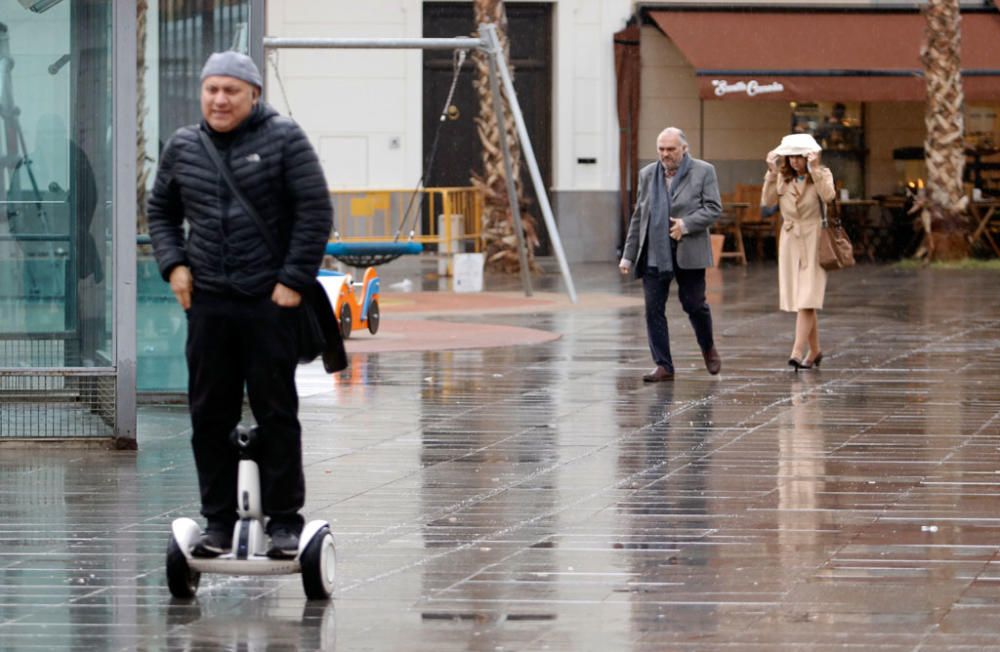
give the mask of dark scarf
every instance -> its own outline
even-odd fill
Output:
[[[662,162],[658,162],[653,173],[652,188],[650,203],[650,222],[647,235],[649,250],[647,257],[647,265],[656,267],[661,272],[673,271],[673,257],[669,234],[670,194],[667,190],[665,180],[665,169]]]
[[[671,194],[673,194],[678,186],[678,185],[686,175],[690,169],[691,165],[691,158],[689,154],[685,154],[673,178],[671,190]]]
[[[685,154],[676,172],[673,177],[670,192],[666,190],[665,169],[661,161],[657,163],[651,196],[650,213],[650,224],[648,234],[649,248],[656,247],[654,257],[655,266],[661,271],[673,271],[674,251],[678,243],[669,237],[671,202],[672,196],[688,172],[691,166],[691,160],[689,155]]]

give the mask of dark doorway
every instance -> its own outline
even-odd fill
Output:
[[[514,71],[514,85],[545,187],[550,187],[551,168],[552,6],[547,3],[512,3],[506,3],[512,67]],[[471,55],[463,65],[452,103],[458,109],[456,119],[449,119],[442,125],[435,159],[426,186],[469,186],[472,171],[482,172],[481,147],[474,121],[479,111],[478,99],[473,84],[476,77],[476,70]],[[426,50],[423,54],[423,160],[426,165],[440,117],[452,80],[453,56],[451,51]],[[423,4],[423,37],[469,36],[477,29],[472,2],[435,3]],[[549,255],[549,240],[526,165],[522,164],[521,178],[529,204],[528,211],[537,219],[541,243],[539,255]]]

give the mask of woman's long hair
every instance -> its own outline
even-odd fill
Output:
[[[799,176],[798,174],[791,165],[789,161],[790,157],[788,156],[783,156],[780,168],[780,173],[785,181],[788,182]],[[811,175],[807,173],[805,176],[806,178],[805,183],[812,183]]]

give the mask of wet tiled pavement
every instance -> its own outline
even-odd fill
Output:
[[[822,370],[795,374],[785,365],[794,317],[777,312],[774,267],[726,268],[709,279],[723,373],[709,377],[674,296],[668,306],[679,376],[673,384],[644,385],[639,376],[650,367],[640,307],[440,316],[444,320],[533,328],[561,334],[554,342],[501,348],[355,354],[350,370],[331,380],[303,368],[302,420],[306,430],[307,516],[331,521],[338,545],[338,589],[329,605],[306,603],[298,577],[203,576],[196,602],[172,602],[164,582],[164,553],[170,520],[198,512],[186,413],[180,405],[141,408],[139,452],[0,448],[0,649],[7,650],[537,650],[1000,650],[1000,308],[997,273],[934,271],[862,266],[832,276],[821,326],[825,356]],[[581,266],[573,269],[578,292],[641,295],[640,287],[606,266]],[[558,292],[558,274],[552,274],[535,285]]]

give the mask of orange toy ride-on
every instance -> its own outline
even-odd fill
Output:
[[[378,330],[380,321],[379,298],[380,283],[375,267],[368,267],[365,271],[361,283],[354,282],[351,275],[324,269],[319,272],[318,280],[325,290],[335,311],[343,338],[347,340],[354,328],[367,328],[373,336]],[[355,288],[360,288],[360,300],[355,294]]]

